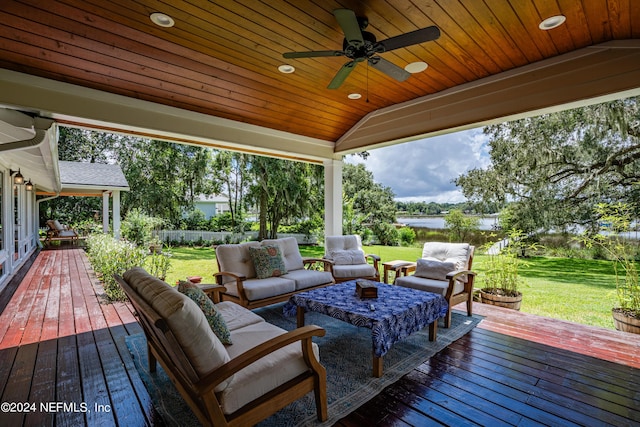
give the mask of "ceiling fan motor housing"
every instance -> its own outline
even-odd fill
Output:
[[[346,37],[343,41],[343,49],[344,55],[348,58],[361,61],[367,59],[376,54],[384,52],[384,48],[378,44],[375,35],[369,32],[363,31],[362,35],[364,42],[361,46],[350,44]]]

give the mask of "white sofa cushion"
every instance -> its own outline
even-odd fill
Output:
[[[216,309],[224,319],[230,331],[233,331],[240,328],[257,323],[264,322],[264,319],[256,314],[233,302],[228,301],[224,301],[215,305]]]
[[[285,237],[287,238],[273,239],[266,239],[262,241],[262,245],[277,245],[280,249],[284,260],[284,264],[287,271],[298,270],[303,268],[304,266],[302,257],[299,251],[297,240],[293,237]]]
[[[293,280],[295,281],[296,290],[306,289],[307,288],[324,284],[333,283],[333,277],[331,272],[301,269],[292,271],[281,277]]]
[[[254,246],[260,246],[260,242],[247,242],[239,244],[227,244],[216,246],[216,255],[220,268],[220,272],[230,272],[244,275],[248,279],[256,278],[256,272],[249,253],[249,247]],[[235,280],[228,276],[222,276],[223,285],[232,281]]]
[[[411,288],[423,291],[436,293],[445,296],[449,282],[445,281],[423,278],[413,275],[409,276],[398,277],[395,281],[395,285]],[[464,289],[464,284],[458,281],[455,281],[452,295],[462,292]]]
[[[454,263],[456,267],[452,270],[466,270],[468,266],[471,255],[471,246],[467,243],[454,243],[428,242],[423,245],[422,258],[431,258]],[[458,279],[466,283],[469,278],[465,275]]]
[[[308,370],[303,358],[300,343],[296,342],[281,349],[253,363],[235,374],[232,380],[220,395],[222,409],[224,413],[229,414],[239,409],[249,402],[292,379]],[[246,351],[270,339],[285,333],[285,330],[266,322],[262,322],[232,331],[232,339],[234,343],[228,350],[231,358],[235,358]],[[313,350],[315,357],[319,361],[319,351],[317,345],[313,342]]]
[[[362,245],[361,243],[361,239],[359,235],[345,235],[343,236],[327,236],[325,239],[325,252],[327,255],[334,251],[347,250],[354,250],[361,249]]]
[[[335,265],[350,265],[365,264],[367,263],[364,252],[358,249],[352,249],[348,250],[339,250],[333,251],[328,253],[328,258],[332,260]]]
[[[243,282],[243,286],[246,296],[249,301],[254,301],[295,291],[296,286],[295,281],[282,277],[274,277],[263,279],[251,279]],[[233,282],[225,285],[228,294],[238,296],[237,285]]]
[[[370,277],[377,275],[375,269],[372,265],[367,264],[360,264],[356,265],[333,265],[333,275],[337,278]]]

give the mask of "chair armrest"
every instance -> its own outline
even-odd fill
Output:
[[[333,264],[333,262],[327,259],[321,258],[303,257],[303,262],[304,266],[312,265],[316,263],[321,263],[323,267],[323,270],[327,271],[327,263]]]
[[[400,267],[400,273],[402,276],[406,276],[410,273],[415,271],[417,266],[417,263],[414,262]]]
[[[226,292],[226,288],[222,285],[212,284],[196,284],[212,301],[216,303],[220,302],[220,293]]]
[[[246,276],[240,273],[228,272],[218,272],[213,275],[215,280],[218,285],[223,286],[222,280],[224,276],[230,277],[234,279],[237,287],[237,291],[239,296],[242,300],[248,300],[245,293],[243,285],[243,281],[247,280]]]
[[[367,254],[366,253],[365,258],[369,258],[373,260],[373,265],[376,271],[378,271],[379,270],[378,263],[381,259],[380,256],[373,254]]]
[[[473,279],[477,273],[473,271],[469,270],[459,270],[457,271],[453,271],[447,274],[445,278],[449,281],[449,285],[446,294],[445,298],[449,299],[453,291],[453,285],[456,279],[466,274],[469,278],[465,284],[464,292],[470,292],[472,288]]]
[[[224,276],[232,277],[234,279],[238,282],[244,281],[247,279],[246,276],[240,273],[228,272],[217,272],[219,273],[214,273],[213,277],[216,279],[216,282],[219,282],[222,278]]]
[[[303,327],[299,328],[273,338],[243,353],[225,364],[210,372],[194,385],[195,390],[200,396],[212,390],[228,378],[252,363],[264,357],[269,355],[275,351],[297,341],[302,341],[302,346],[303,356],[308,366],[315,371],[324,370],[324,368],[316,359],[312,353],[312,336],[322,337],[327,332],[321,327],[314,325],[308,325]]]
[[[450,272],[446,275],[446,280],[454,280],[458,278],[459,276],[464,275],[475,276],[477,273],[473,271],[469,270],[459,270]]]

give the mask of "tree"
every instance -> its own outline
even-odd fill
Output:
[[[320,166],[274,158],[259,156],[250,156],[249,165],[253,181],[249,191],[249,198],[258,206],[259,218],[259,240],[277,237],[278,227],[285,221],[299,220],[322,213],[323,193],[323,187],[322,170]]]
[[[243,223],[243,219],[245,208],[244,197],[249,183],[247,177],[248,173],[247,156],[246,154],[227,151],[219,151],[216,155],[214,163],[214,177],[221,182],[222,190],[228,197],[231,221],[231,224],[234,231],[245,231],[240,229]]]
[[[515,202],[513,210],[519,214],[511,217],[511,226],[527,231],[580,224],[594,223],[591,207],[601,201],[622,201],[638,206],[638,188],[636,184],[640,179],[640,98],[635,97],[485,127],[484,131],[490,138],[491,165],[486,169],[474,169],[455,179],[466,197],[480,204],[494,203],[503,207],[508,203]]]
[[[348,212],[348,219],[352,220],[356,219],[360,224],[346,224],[345,230],[356,230],[362,233],[362,227],[365,223],[378,234],[379,239],[384,238],[386,243],[394,244],[398,236],[387,227],[396,221],[395,215],[396,209],[393,192],[389,187],[385,187],[378,183],[374,182],[373,175],[362,163],[356,165],[345,163],[343,169],[343,212]]]
[[[444,216],[445,226],[450,232],[450,240],[458,242],[467,242],[471,233],[478,231],[479,227],[480,219],[476,217],[464,215],[461,210],[454,209]]]
[[[146,139],[135,139],[130,141],[128,147],[118,150],[118,158],[131,189],[123,194],[123,213],[136,207],[152,216],[161,217],[175,226],[179,224],[184,213],[192,208],[195,197],[201,193],[210,194],[219,188],[219,184],[211,175],[211,151],[206,148]]]

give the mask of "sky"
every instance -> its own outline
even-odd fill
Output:
[[[482,133],[482,128],[478,128],[368,151],[370,157],[366,160],[354,155],[349,156],[344,160],[349,163],[364,163],[367,169],[373,173],[374,181],[392,189],[397,201],[416,202],[456,203],[466,201],[461,191],[452,181],[460,175],[473,168],[486,168],[489,164],[488,137]]]

